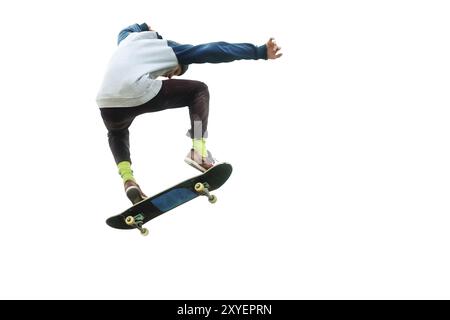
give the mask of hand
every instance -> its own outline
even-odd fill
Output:
[[[178,64],[176,67],[171,70],[167,71],[166,73],[161,76],[166,77],[170,79],[174,76],[177,76],[181,75],[182,71],[182,66]]]
[[[282,49],[276,43],[275,39],[274,38],[270,38],[268,42],[266,43],[267,49],[267,58],[270,59],[276,59],[280,58],[283,54],[278,52]]]

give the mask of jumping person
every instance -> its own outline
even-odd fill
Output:
[[[184,74],[190,64],[201,63],[220,63],[238,60],[276,59],[282,56],[273,37],[263,46],[244,43],[233,44],[224,42],[216,42],[198,45],[180,44],[176,42],[164,39],[144,23],[132,25],[122,30],[118,36],[118,47],[110,61],[100,89],[97,96],[97,101],[103,121],[108,131],[109,145],[123,181],[126,194],[133,204],[146,198],[132,174],[129,144],[129,128],[136,116],[146,113],[155,112],[173,108],[188,107],[191,125],[187,135],[192,139],[192,147],[184,161],[202,172],[214,166],[214,159],[206,147],[209,105],[209,93],[207,85],[199,81],[172,79],[172,77]],[[159,80],[158,77],[166,77],[168,80]]]

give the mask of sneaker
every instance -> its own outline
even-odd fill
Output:
[[[142,191],[139,186],[136,182],[132,180],[129,180],[125,182],[124,186],[126,195],[133,204],[133,205],[148,198]]]
[[[206,157],[202,157],[200,153],[199,153],[193,149],[191,149],[189,153],[187,155],[185,159],[185,162],[191,166],[202,172],[205,172],[211,168],[215,165],[216,161],[212,156],[212,155],[208,150],[208,156]]]

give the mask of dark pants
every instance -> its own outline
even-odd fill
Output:
[[[108,131],[108,136],[109,144],[115,160],[117,164],[123,161],[127,161],[131,162],[129,139],[129,128],[136,116],[146,113],[156,112],[168,109],[178,108],[188,106],[191,123],[189,133],[191,138],[198,138],[206,137],[207,131],[209,108],[209,93],[207,85],[199,81],[170,79],[162,81],[162,87],[159,93],[153,99],[142,105],[134,107],[112,108],[100,108],[102,118]]]

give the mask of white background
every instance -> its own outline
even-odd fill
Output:
[[[1,40],[0,79],[1,96],[0,207],[0,299],[25,298],[223,299],[450,299],[449,217],[450,167],[450,93],[450,6],[447,1],[181,1],[42,1],[1,2],[0,7]],[[219,65],[195,65],[182,77],[207,82],[211,92],[210,148],[216,157],[234,164],[234,172],[228,183],[215,193],[220,198],[216,206],[198,199],[148,223],[150,234],[146,239],[134,232],[110,229],[104,220],[129,206],[111,154],[95,99],[107,62],[116,47],[116,34],[125,26],[146,21],[168,39],[193,44],[216,41],[264,43],[273,35],[283,48],[284,57],[276,61],[245,61]],[[135,177],[149,196],[197,173],[182,161],[191,144],[184,135],[189,123],[187,108],[138,117],[131,129]]]

